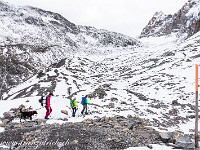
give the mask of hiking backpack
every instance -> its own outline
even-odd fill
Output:
[[[74,101],[75,100],[70,100],[70,105],[72,109],[75,105],[74,102]]]
[[[39,100],[39,104],[40,102],[42,107],[43,105],[44,104],[46,103],[46,99],[43,98],[46,96],[42,96]]]
[[[86,98],[84,97],[82,97],[81,105],[82,103],[82,105],[87,104],[85,102]]]

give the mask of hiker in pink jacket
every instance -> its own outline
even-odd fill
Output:
[[[48,93],[50,94],[46,96],[46,106],[45,107],[47,111],[46,110],[46,114],[45,119],[50,119],[48,117],[52,111],[52,108],[50,106],[50,99],[52,95],[53,97],[53,94],[52,93]]]

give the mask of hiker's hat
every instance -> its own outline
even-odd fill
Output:
[[[54,96],[53,93],[50,93],[48,94]]]

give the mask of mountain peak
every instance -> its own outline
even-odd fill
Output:
[[[153,16],[151,20],[149,22],[147,26],[143,29],[141,33],[141,37],[157,36],[168,35],[172,33],[174,33],[179,36],[185,34],[187,38],[188,37],[192,36],[200,30],[200,0],[189,0],[187,4],[186,2],[183,7],[176,13],[173,15],[166,15],[162,12],[156,12]]]
[[[161,12],[157,12],[152,16],[155,17],[160,16],[164,16],[166,15],[162,12],[164,11],[159,11]]]
[[[159,32],[164,30],[161,28],[166,25],[165,24],[166,22],[171,20],[172,19],[172,15],[168,15],[164,14],[161,10],[160,12],[156,12],[151,19],[145,28],[142,30],[141,37],[154,36],[158,35],[158,36],[166,34],[167,33]]]

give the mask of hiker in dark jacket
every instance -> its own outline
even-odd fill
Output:
[[[73,113],[72,111],[72,117],[75,117],[75,114],[77,109],[76,98],[72,98],[74,99],[70,100],[70,105],[72,109]]]
[[[87,109],[87,104],[89,104],[87,101],[87,96],[88,98],[87,94],[84,98],[83,96],[82,99],[81,103],[83,106],[83,111],[82,109],[81,114],[84,114],[84,110],[86,115],[88,114]]]

